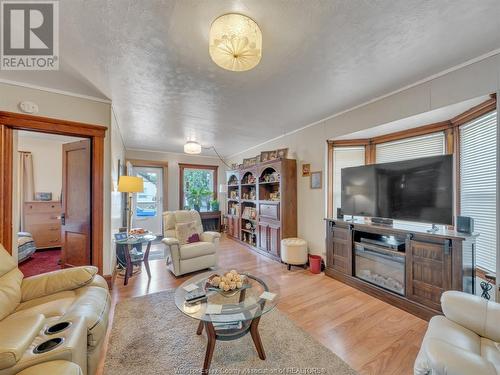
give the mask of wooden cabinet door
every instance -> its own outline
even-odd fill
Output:
[[[333,268],[334,260],[333,262],[334,257],[333,248],[333,233],[335,225],[335,223],[331,221],[326,221],[326,267],[329,268]]]
[[[231,236],[233,236],[234,230],[234,225],[233,218],[232,216],[228,216],[227,219],[227,233]]]
[[[442,293],[451,288],[451,273],[452,269],[451,254],[451,245],[449,240],[446,240],[442,243],[433,243],[414,240],[408,237],[406,247],[406,296],[410,299],[423,304],[436,310],[441,310],[440,299]]]
[[[258,247],[263,250],[268,251],[269,251],[268,245],[269,245],[268,241],[269,235],[268,230],[269,232],[269,224],[260,222],[258,226]]]
[[[344,228],[336,226],[334,222],[328,222],[327,235],[327,266],[330,268],[348,275],[352,275],[352,231],[350,227]]]
[[[231,229],[230,232],[233,237],[239,238],[239,218],[236,216],[232,216],[230,219],[231,224],[230,225]]]
[[[277,257],[280,257],[280,240],[281,242],[280,228],[279,226],[269,225],[268,230],[268,251],[273,255]]]

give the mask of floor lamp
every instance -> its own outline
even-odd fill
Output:
[[[128,195],[127,214],[128,212],[127,221],[127,234],[130,234],[132,216],[133,210],[132,211],[133,199],[133,193],[142,192],[144,191],[144,183],[142,177],[126,176],[120,176],[118,186],[118,191],[123,193],[127,193]]]

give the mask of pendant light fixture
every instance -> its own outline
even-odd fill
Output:
[[[212,60],[219,66],[227,70],[234,71],[246,71],[252,69],[260,62],[262,54],[262,33],[257,23],[250,18],[242,14],[230,13],[218,17],[211,25],[209,36],[209,50]]]

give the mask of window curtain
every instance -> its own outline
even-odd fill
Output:
[[[35,191],[34,182],[33,157],[30,152],[19,151],[19,196],[20,218],[20,223],[19,227],[20,231],[24,231],[25,227],[24,218],[24,202],[33,200]]]

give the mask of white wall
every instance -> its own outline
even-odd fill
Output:
[[[225,179],[225,165],[217,157],[195,156],[185,154],[162,152],[152,152],[140,150],[126,150],[126,159],[134,159],[156,161],[168,161],[168,210],[179,210],[179,163],[183,163],[207,165],[215,165],[219,166],[218,173],[218,184],[224,183]],[[224,203],[221,199],[221,211],[225,211],[223,204]]]
[[[116,258],[113,252],[114,247],[113,234],[118,232],[118,229],[122,226],[123,212],[121,193],[117,191],[118,181],[118,161],[119,159],[123,166],[125,162],[125,149],[123,141],[116,118],[113,113],[112,118],[110,131],[111,141],[111,183],[110,222],[110,245],[111,253],[105,254],[104,264],[109,264],[109,273],[111,273],[116,264]]]
[[[498,54],[438,76],[430,80],[369,103],[330,117],[313,125],[270,141],[230,157],[230,162],[240,162],[244,158],[255,156],[261,151],[289,147],[290,151],[289,157],[297,159],[298,169],[298,235],[308,241],[312,253],[325,255],[325,226],[323,220],[326,215],[326,187],[324,177],[323,190],[310,190],[308,178],[301,177],[301,163],[311,163],[311,170],[322,170],[325,177],[327,153],[326,140],[336,137],[390,122],[484,95],[500,91],[500,56]]]
[[[72,141],[60,139],[56,136],[51,139],[51,135],[47,135],[47,139],[34,136],[34,138],[24,134],[30,134],[23,131],[23,135],[19,134],[18,139],[18,151],[24,151],[31,152],[33,161],[33,168],[35,192],[51,192],[53,200],[59,201],[62,187],[62,145]],[[77,141],[76,137],[74,140]]]
[[[52,118],[76,121],[85,123],[105,126],[109,128],[111,121],[111,103],[52,92],[46,90],[31,88],[0,82],[0,111],[6,111],[20,113],[18,105],[22,101],[31,101],[37,104],[39,108],[37,115]],[[111,270],[111,254],[114,254],[110,241],[105,240],[111,237],[110,230],[111,170],[110,143],[111,135],[108,129],[105,139],[104,172],[104,229],[104,236],[103,251],[104,255],[103,274],[109,274]],[[18,219],[17,213],[19,209],[15,185],[13,206],[14,214],[14,224]],[[13,245],[17,240],[17,230],[13,227]],[[17,247],[13,246],[13,254],[17,257]],[[15,150],[17,145],[13,144]]]

